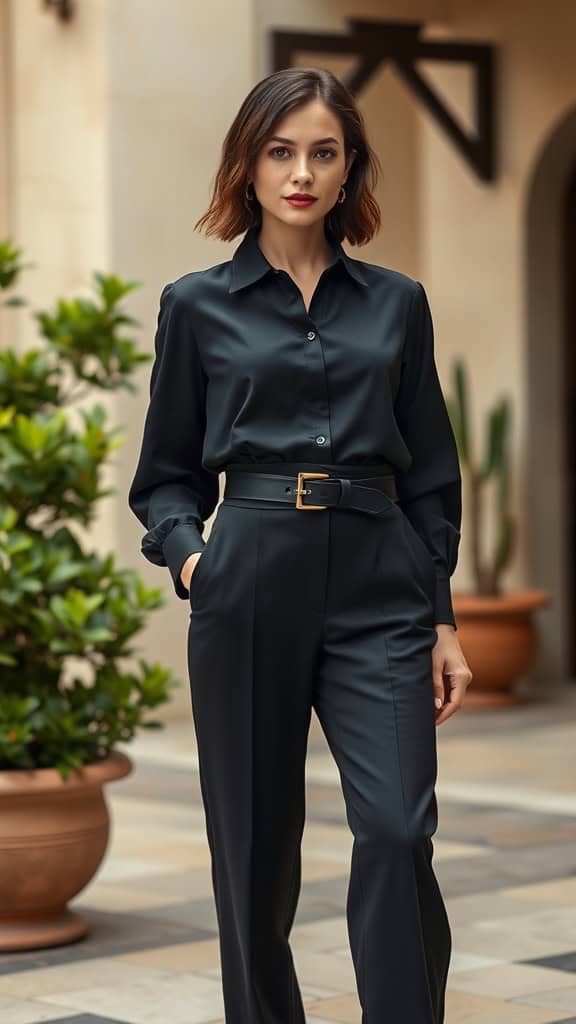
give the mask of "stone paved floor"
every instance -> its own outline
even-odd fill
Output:
[[[466,708],[439,729],[439,826],[435,839],[435,866],[448,908],[454,943],[447,1004],[446,1024],[576,1024],[576,686],[566,686],[510,710],[474,712]],[[58,1024],[223,1024],[215,914],[212,899],[209,861],[191,723],[172,723],[163,733],[146,733],[126,748],[136,761],[135,773],[108,788],[114,827],[108,855],[98,875],[72,905],[89,919],[91,932],[84,940],[65,947],[0,956],[0,1019],[7,1024]],[[315,719],[309,742],[307,818],[303,847],[303,884],[291,942],[309,1024],[361,1022],[344,916],[351,842],[336,770]]]

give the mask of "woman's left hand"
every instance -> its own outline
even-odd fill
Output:
[[[436,629],[438,638],[432,652],[433,668],[433,679],[436,714],[435,725],[441,725],[462,706],[467,688],[473,677],[462,651],[453,626],[447,623],[438,623]]]

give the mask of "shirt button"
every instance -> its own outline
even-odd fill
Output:
[[[316,443],[320,445],[324,444],[326,440],[326,438],[324,435],[320,435],[316,437]]]
[[[307,339],[310,340],[314,340],[316,337],[316,332],[311,330],[307,333]]]

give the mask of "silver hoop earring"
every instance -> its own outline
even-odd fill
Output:
[[[252,186],[252,190],[253,188],[252,194],[247,193],[249,188],[250,188],[251,182],[249,182],[245,190],[245,199],[249,202],[256,198],[254,188],[253,184]]]
[[[344,202],[346,197],[346,192],[343,186],[341,186],[338,199],[337,202],[340,204]],[[342,194],[340,198],[340,193]]]

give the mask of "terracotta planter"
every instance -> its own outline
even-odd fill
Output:
[[[109,839],[110,817],[103,790],[104,783],[126,776],[132,769],[132,760],[122,753],[114,752],[104,760],[86,766],[79,772],[73,771],[65,782],[56,769],[16,770],[0,771],[0,951],[26,950],[69,943],[83,937],[88,931],[87,922],[78,914],[68,909],[67,902],[79,893],[94,876],[104,856]]]
[[[492,597],[473,594],[455,593],[453,604],[458,627],[458,638],[474,677],[466,693],[465,707],[495,707],[518,703],[520,699],[514,690],[514,683],[529,670],[537,647],[537,630],[534,618],[534,611],[549,604],[550,598],[546,591],[530,589]]]

